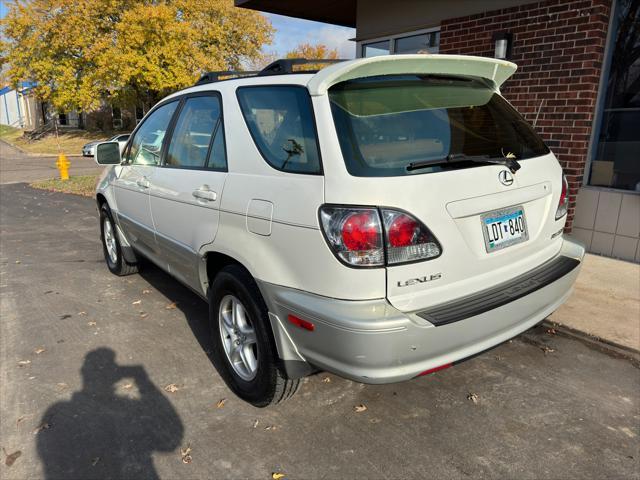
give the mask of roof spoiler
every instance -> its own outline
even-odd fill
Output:
[[[493,82],[497,90],[516,70],[518,66],[511,62],[491,58],[461,55],[419,54],[394,55],[365,58],[339,63],[326,67],[313,76],[307,85],[311,95],[315,96],[324,95],[331,86],[341,82],[357,78],[385,75],[410,74],[441,74],[474,76],[483,78]]]

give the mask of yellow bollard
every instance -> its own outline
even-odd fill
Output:
[[[60,173],[60,180],[69,180],[69,171],[70,163],[67,158],[63,153],[60,153],[57,160],[56,165]]]

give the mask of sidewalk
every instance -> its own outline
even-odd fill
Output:
[[[588,254],[586,254],[581,271],[576,283],[574,292],[566,303],[550,316],[548,320],[573,330],[597,337],[609,343],[640,351],[640,265],[624,261]]]

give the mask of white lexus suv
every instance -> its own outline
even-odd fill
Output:
[[[300,60],[277,61],[259,73],[207,73],[195,86],[170,95],[155,106],[133,132],[122,156],[115,142],[98,144],[95,161],[106,166],[96,191],[106,263],[117,276],[134,273],[139,257],[146,257],[208,301],[216,367],[237,395],[259,407],[290,398],[303,376],[322,369],[365,384],[397,382],[432,373],[506,341],[542,321],[566,300],[576,279],[584,253],[584,247],[563,235],[568,203],[567,184],[557,159],[530,126],[500,94],[499,86],[517,70],[513,63],[487,58],[446,55],[401,55],[336,62],[317,72],[294,71]]]

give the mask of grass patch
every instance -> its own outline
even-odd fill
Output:
[[[29,153],[42,154],[56,156],[60,151],[68,155],[81,154],[83,145],[89,142],[99,140],[105,140],[113,136],[104,132],[93,132],[78,130],[66,131],[61,129],[57,139],[55,133],[51,133],[38,140],[32,141],[23,136],[24,130],[6,126],[0,126],[0,138],[16,146]]]
[[[95,194],[95,190],[98,178],[98,175],[89,175],[85,176],[71,176],[68,180],[64,181],[57,179],[52,179],[34,182],[30,184],[31,187],[41,189],[58,192],[74,194],[89,197],[93,197]]]

